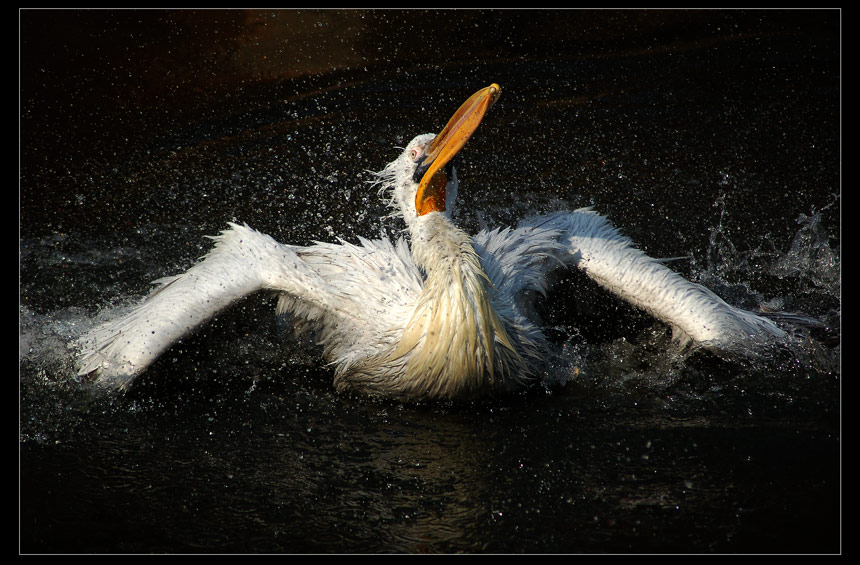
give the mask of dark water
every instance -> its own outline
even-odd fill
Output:
[[[21,15],[21,127],[19,349],[20,550],[25,553],[84,552],[548,552],[835,553],[841,551],[840,13],[836,11],[292,12],[24,11]],[[821,328],[794,328],[789,344],[756,361],[732,361],[676,349],[666,328],[596,292],[576,276],[566,277],[542,306],[559,356],[545,384],[512,398],[453,405],[383,403],[332,393],[331,375],[310,344],[294,340],[287,320],[275,319],[273,297],[258,295],[237,304],[167,354],[123,397],[93,397],[75,381],[70,339],[146,294],[151,280],[185,270],[210,248],[207,236],[238,220],[292,244],[399,232],[369,181],[416,134],[438,130],[463,99],[493,81],[504,93],[460,158],[460,223],[470,229],[509,224],[533,212],[593,205],[655,257],[684,257],[672,266],[738,305],[803,312],[824,322]]]

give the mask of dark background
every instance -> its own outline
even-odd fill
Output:
[[[834,10],[410,10],[202,10],[21,10],[20,15],[19,361],[20,551],[25,552],[322,552],[833,553],[841,550],[840,273],[840,149],[841,12]],[[566,386],[539,386],[523,395],[462,405],[398,405],[336,395],[314,348],[291,337],[288,320],[275,319],[273,298],[261,294],[240,303],[166,355],[124,397],[92,397],[75,380],[70,339],[147,293],[152,280],[186,269],[208,250],[208,236],[239,220],[290,244],[401,233],[369,181],[413,136],[439,130],[465,97],[494,81],[504,94],[459,159],[460,207],[455,219],[470,230],[512,224],[529,213],[594,205],[653,257],[685,257],[672,266],[739,306],[755,310],[762,302],[822,319],[825,329],[796,329],[791,345],[772,358],[740,362],[678,351],[667,328],[598,295],[571,275],[542,306],[561,360],[547,380]]]

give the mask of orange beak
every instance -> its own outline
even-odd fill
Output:
[[[421,168],[425,169],[416,196],[416,212],[420,216],[433,211],[445,211],[445,190],[447,179],[444,168],[462,148],[477,128],[486,113],[500,96],[500,86],[494,83],[474,94],[463,103],[444,128],[433,140],[427,149],[425,158]]]

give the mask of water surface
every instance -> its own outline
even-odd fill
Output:
[[[24,553],[119,552],[551,552],[834,553],[841,549],[839,12],[335,12],[24,12],[22,16],[19,346],[20,548]],[[463,404],[402,405],[337,394],[313,344],[293,338],[288,321],[274,317],[274,298],[261,293],[238,303],[163,356],[126,396],[94,397],[75,380],[69,340],[145,296],[152,280],[185,270],[210,248],[208,236],[239,220],[290,244],[400,234],[403,226],[389,220],[368,171],[382,169],[418,133],[438,131],[463,99],[491,81],[502,84],[503,94],[459,159],[460,205],[456,220],[469,230],[506,225],[535,212],[594,205],[653,257],[681,257],[671,265],[738,306],[804,312],[823,325],[792,328],[788,344],[755,361],[728,360],[676,348],[669,329],[603,295],[572,273],[542,305],[557,356],[543,383],[516,397]]]

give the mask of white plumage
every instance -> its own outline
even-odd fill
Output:
[[[185,273],[158,281],[161,285],[129,314],[99,327],[83,337],[80,375],[90,375],[100,384],[124,389],[168,348],[232,302],[264,288],[279,293],[278,311],[314,328],[326,360],[335,368],[334,387],[403,399],[455,399],[516,389],[526,384],[536,373],[546,346],[539,324],[531,315],[531,297],[546,290],[547,273],[562,266],[576,266],[609,291],[672,326],[679,341],[730,352],[754,350],[759,343],[784,335],[771,321],[727,304],[708,289],[688,281],[636,248],[603,217],[588,208],[528,218],[516,228],[480,232],[471,238],[450,220],[458,183],[449,161],[460,150],[498,96],[497,84],[477,92],[460,108],[440,135],[419,135],[378,176],[398,216],[406,222],[409,239],[322,243],[305,247],[285,245],[246,226],[234,224],[217,237],[211,253]]]

